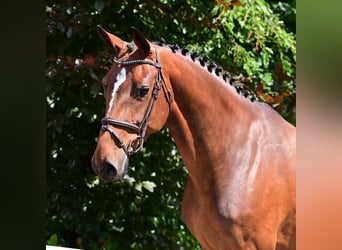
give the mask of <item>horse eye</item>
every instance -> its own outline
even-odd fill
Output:
[[[138,89],[138,96],[141,97],[145,96],[149,91],[149,87],[143,86],[142,87]]]

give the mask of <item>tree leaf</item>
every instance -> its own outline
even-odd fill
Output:
[[[52,234],[48,240],[47,243],[47,245],[56,246],[57,246],[58,242],[58,238],[56,234]]]
[[[154,182],[148,181],[143,181],[142,184],[143,187],[147,190],[152,193],[154,192],[154,187],[155,189],[156,185]]]

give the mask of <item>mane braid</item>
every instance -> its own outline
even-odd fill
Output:
[[[213,72],[217,76],[221,78],[224,82],[228,83],[234,87],[237,93],[253,102],[259,100],[255,94],[248,90],[245,90],[243,82],[240,80],[244,77],[241,75],[237,76],[233,76],[227,71],[222,68],[222,66],[218,65],[213,61],[210,61],[209,57],[205,53],[201,58],[198,51],[190,51],[189,47],[185,45],[182,49],[178,44],[166,44],[164,38],[160,38],[159,41],[154,41],[153,43],[162,47],[168,47],[174,53],[178,53],[184,56],[188,56],[189,55],[193,62],[198,61],[203,68],[207,68],[208,72],[212,74]]]
[[[156,42],[152,42],[155,44],[164,47],[168,47],[174,53],[178,53],[186,57],[189,55],[193,62],[198,61],[202,67],[207,69],[210,74],[214,72],[216,76],[220,77],[223,81],[228,83],[233,86],[236,90],[238,94],[248,99],[253,102],[259,100],[255,94],[248,90],[244,90],[244,84],[240,80],[243,76],[232,76],[229,72],[224,70],[222,66],[218,65],[213,61],[209,61],[209,57],[206,54],[199,58],[199,51],[190,51],[189,47],[185,45],[182,49],[178,44],[166,44],[164,38],[160,38],[160,40]]]

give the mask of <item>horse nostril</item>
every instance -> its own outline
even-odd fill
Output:
[[[115,167],[111,164],[107,162],[105,162],[103,166],[104,173],[108,176],[106,177],[113,178],[117,176],[117,171]]]

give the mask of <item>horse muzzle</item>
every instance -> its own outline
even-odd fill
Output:
[[[110,182],[115,181],[121,180],[127,172],[128,171],[129,159],[126,154],[122,154],[123,156],[121,160],[116,163],[110,159],[106,159],[106,158],[102,160],[94,154],[94,155],[91,162],[92,167],[94,171],[102,180]]]

